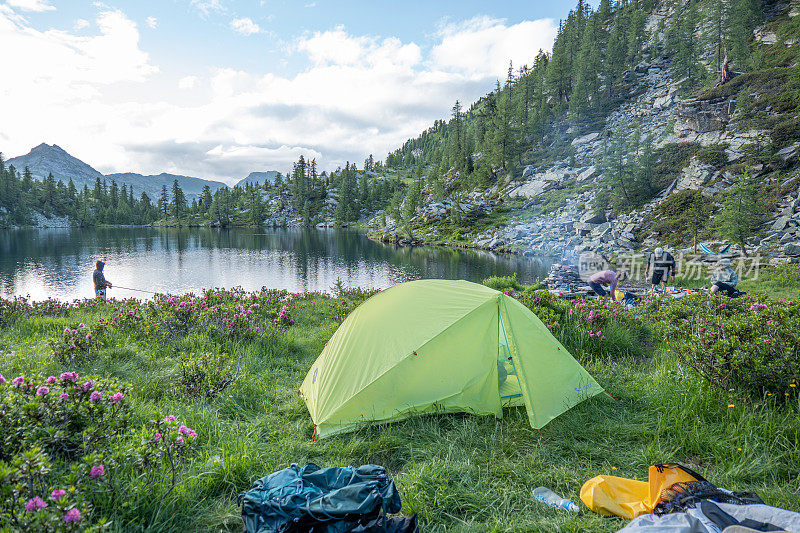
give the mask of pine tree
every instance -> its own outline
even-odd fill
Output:
[[[172,209],[173,215],[178,222],[182,221],[185,214],[186,214],[187,204],[185,196],[183,191],[176,178],[173,183],[172,192]]]
[[[734,0],[729,16],[729,33],[730,55],[737,70],[743,71],[753,66],[750,45],[753,31],[763,18],[763,12],[760,0]]]
[[[569,108],[573,113],[582,114],[589,110],[596,99],[597,92],[599,85],[599,76],[601,65],[600,49],[602,45],[601,40],[601,32],[599,27],[600,17],[595,15],[590,17],[584,29],[576,65],[577,75],[575,84],[570,99]]]
[[[422,180],[415,180],[409,188],[403,205],[403,209],[404,219],[407,221],[413,217],[421,204],[421,200]]]
[[[672,69],[676,78],[682,80],[683,88],[693,88],[698,82],[706,77],[707,72],[698,60],[699,54],[699,45],[697,33],[699,18],[697,3],[693,0],[686,4],[680,16],[674,17],[674,23],[668,35],[667,48],[672,55]]]
[[[746,240],[756,234],[762,222],[763,210],[759,180],[752,171],[748,170],[741,175],[737,177],[735,183],[728,190],[726,195],[723,209],[719,216],[719,229],[724,236],[740,245],[742,252],[746,255]]]
[[[202,214],[208,214],[212,203],[213,199],[209,185],[204,185],[201,191],[200,198],[198,204],[198,212]]]
[[[164,218],[168,217],[170,203],[169,198],[168,190],[166,184],[163,184],[158,202],[158,208],[161,213],[163,213]]]

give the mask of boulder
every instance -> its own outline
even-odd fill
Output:
[[[598,138],[600,134],[599,132],[594,132],[575,138],[571,143],[572,147],[590,142]]]
[[[655,98],[652,106],[659,109],[663,109],[669,107],[674,101],[674,93],[667,93]]]
[[[554,184],[551,182],[538,179],[535,179],[524,183],[508,191],[508,196],[522,196],[530,198],[535,197],[552,188]]]
[[[598,213],[596,214],[590,211],[585,213],[580,217],[579,221],[583,223],[595,224],[599,224],[605,222],[606,218],[604,213]]]
[[[790,243],[785,246],[784,250],[784,254],[788,256],[800,256],[800,243]]]
[[[632,241],[628,239],[624,238],[618,238],[616,241],[617,245],[624,248],[629,249],[633,249],[634,245]]]
[[[753,34],[756,41],[762,44],[769,45],[774,45],[777,41],[777,36],[775,32],[766,30],[763,26],[754,30]]]
[[[676,187],[677,190],[694,189],[700,189],[708,182],[715,172],[715,167],[711,165],[700,162],[697,158],[692,158],[689,165],[684,168],[682,173],[678,180]]]
[[[604,223],[597,225],[591,232],[592,237],[598,238],[610,233],[611,229],[611,224],[608,222],[604,222]]]
[[[596,170],[596,166],[592,165],[583,170],[577,175],[576,179],[579,181],[583,181],[591,178],[596,175],[597,171]]]
[[[779,216],[773,223],[771,227],[771,231],[781,231],[787,228],[791,219],[787,216]]]
[[[800,147],[800,142],[797,142],[776,152],[775,155],[781,159],[785,164],[797,158]]]
[[[679,134],[687,131],[698,133],[702,133],[725,130],[726,126],[730,121],[734,106],[726,99],[715,101],[690,99],[683,102],[676,111],[677,120],[675,126],[675,133]]]
[[[572,225],[578,236],[584,236],[590,234],[591,232],[597,225],[589,223],[581,222],[577,222]]]

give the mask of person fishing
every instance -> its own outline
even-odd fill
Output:
[[[96,297],[98,299],[106,299],[106,288],[112,287],[112,283],[105,278],[103,271],[105,263],[99,260],[96,263],[96,268],[93,273],[93,279]]]
[[[663,290],[666,290],[667,283],[670,279],[670,274],[673,281],[675,277],[676,262],[674,258],[669,252],[665,252],[662,247],[656,247],[651,255],[649,256],[645,270],[645,276],[646,278],[652,269],[652,275],[651,282],[653,291],[657,290],[659,285],[663,283]]]

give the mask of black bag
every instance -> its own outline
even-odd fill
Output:
[[[296,532],[315,533],[376,532],[409,533],[416,531],[416,517],[401,519],[387,518],[384,513],[398,513],[401,508],[401,500],[394,483],[384,468],[376,465],[365,465],[354,468],[321,468],[312,462],[303,467],[293,464],[287,468],[271,474],[255,482],[250,490],[239,495],[238,501],[241,506],[245,533],[292,533]]]

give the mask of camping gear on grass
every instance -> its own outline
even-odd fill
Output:
[[[512,297],[485,286],[464,281],[442,280],[419,280],[396,285],[373,296],[353,311],[338,328],[308,372],[299,392],[306,403],[315,426],[315,436],[322,437],[353,430],[368,422],[384,422],[400,420],[416,414],[439,412],[464,412],[501,418],[504,405],[526,406],[530,426],[538,429],[578,403],[604,391],[556,339],[534,313]]]
[[[738,505],[763,504],[762,500],[754,493],[734,492],[716,486],[708,481],[704,477],[685,466],[675,463],[654,465],[649,468],[648,482],[603,475],[588,480],[581,489],[581,500],[592,510],[604,516],[616,515],[625,518],[633,518],[643,514],[653,513],[659,515],[684,511],[695,506],[704,501],[712,501]]]
[[[657,505],[661,500],[662,492],[668,489],[676,483],[690,481],[706,481],[703,477],[687,468],[677,464],[659,464],[649,467],[648,482],[628,479],[614,476],[602,475],[592,478],[583,485],[580,492],[581,500],[593,511],[605,516],[618,516],[630,519],[643,514],[652,513]]]
[[[411,533],[416,531],[416,516],[409,518],[388,518],[384,514],[400,512],[402,500],[385,468],[375,465],[341,468],[321,468],[311,462],[303,467],[293,464],[289,467],[271,474],[255,482],[250,490],[239,495],[238,502],[241,506],[245,533],[307,533],[382,532]]]
[[[565,498],[563,498],[548,488],[541,486],[533,489],[533,497],[537,500],[548,505],[575,512],[579,512],[579,507],[573,502]]]
[[[646,514],[633,519],[617,533],[725,533],[763,531],[800,533],[800,513],[761,504],[741,505],[704,501],[699,505],[682,512],[663,515]]]

